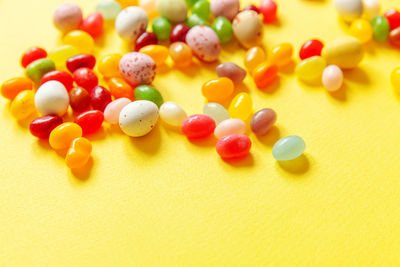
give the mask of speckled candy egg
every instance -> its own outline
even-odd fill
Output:
[[[129,6],[121,11],[118,15],[115,21],[115,28],[120,37],[126,40],[130,41],[134,41],[146,30],[148,23],[148,17],[146,13],[142,8],[134,6]]]
[[[157,3],[157,9],[161,16],[162,16],[175,23],[183,22],[186,20],[188,11],[187,6],[185,0],[158,0]]]
[[[227,18],[231,21],[237,14],[239,12],[240,6],[239,0],[212,0],[211,3],[210,7],[211,11],[215,17],[222,16],[223,16]]]
[[[249,48],[260,45],[262,38],[262,22],[257,12],[250,10],[246,10],[239,13],[234,19],[232,24],[233,26],[233,30],[234,34],[237,39],[245,48]]]
[[[129,83],[134,87],[141,84],[150,84],[154,79],[156,71],[156,67],[155,63],[151,57],[142,53],[136,52],[131,52],[124,55],[121,59],[119,64],[119,68],[121,73],[125,80]]]
[[[78,5],[71,3],[66,3],[58,6],[55,11],[53,15],[53,22],[56,28],[62,32],[67,32],[78,28],[80,25],[82,21],[82,13],[81,9]]]
[[[210,27],[206,26],[196,26],[188,31],[186,38],[186,42],[190,47],[195,55],[200,59],[207,62],[211,62],[217,60],[220,53],[221,47],[219,39],[217,35]]]

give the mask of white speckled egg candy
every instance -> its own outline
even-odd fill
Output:
[[[126,40],[131,41],[135,41],[138,37],[140,35],[146,30],[148,23],[148,17],[146,13],[142,8],[134,6],[129,6],[121,11],[118,15],[115,21],[115,28],[120,37]]]
[[[150,101],[144,100],[138,100],[128,104],[121,110],[119,118],[119,124],[122,131],[126,134],[133,137],[138,137],[143,136],[149,133],[153,129],[157,122],[159,113],[157,105]]]
[[[35,100],[34,98],[36,108],[42,115],[55,114],[61,116],[65,114],[68,108],[69,104],[69,95],[64,85],[57,81],[48,81],[40,86],[37,91],[35,95]]]
[[[83,18],[81,9],[78,5],[71,3],[66,3],[58,6],[55,11],[53,15],[53,22],[56,28],[62,32],[67,32],[76,29],[80,26],[81,23]]]
[[[145,54],[137,52],[131,52],[124,55],[121,59],[119,64],[119,68],[121,73],[125,80],[129,83],[134,87],[141,84],[150,84],[154,79],[156,72],[156,65],[152,58]]]
[[[334,0],[334,4],[337,11],[340,16],[346,21],[351,21],[358,18],[362,15],[363,11],[363,7],[362,0]]]
[[[211,11],[214,16],[216,17],[220,16],[224,16],[225,17],[231,21],[238,14],[240,7],[240,5],[239,0],[212,0],[210,6]]]
[[[186,36],[186,42],[192,50],[195,55],[200,59],[207,62],[211,62],[217,60],[220,53],[221,47],[219,39],[217,35],[210,27],[206,26],[195,26],[189,30]]]
[[[158,0],[157,3],[157,9],[161,16],[162,16],[175,23],[183,22],[186,20],[188,11],[187,6],[185,0]]]
[[[262,22],[259,16],[256,11],[250,10],[246,10],[239,13],[234,19],[232,24],[233,28],[233,32],[236,38],[245,48],[249,48],[260,45],[262,38]]]

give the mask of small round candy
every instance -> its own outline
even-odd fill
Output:
[[[56,150],[65,149],[69,148],[71,145],[74,139],[75,139],[82,136],[82,128],[78,125],[76,123],[68,122],[64,122],[52,130],[49,136],[49,143],[52,148]]]
[[[167,19],[172,22],[177,23],[183,22],[186,20],[188,11],[187,6],[185,0],[157,0],[157,9],[161,16],[165,17]]]
[[[242,158],[248,155],[251,148],[251,141],[248,136],[244,135],[229,135],[222,138],[217,142],[216,147],[217,152],[220,156],[221,158],[225,159],[229,159]]]
[[[209,22],[201,17],[197,14],[191,14],[186,21],[186,24],[191,28],[195,27],[196,26],[202,26],[200,25],[206,26],[210,26]]]
[[[276,21],[277,11],[277,5],[275,1],[271,0],[262,0],[260,4],[259,11],[263,16],[263,22],[266,23],[272,23]]]
[[[111,95],[116,99],[120,98],[124,98],[133,99],[133,89],[124,79],[117,77],[113,77],[115,78],[110,78],[107,82],[108,87],[109,87]]]
[[[36,60],[47,57],[47,52],[43,48],[37,47],[32,47],[27,50],[24,53],[21,58],[21,65],[25,68],[31,63]]]
[[[230,21],[225,17],[219,16],[221,17],[217,17],[212,25],[212,28],[217,34],[221,43],[225,43],[231,40],[233,32],[232,25]]]
[[[274,64],[278,66],[278,67],[282,67],[287,65],[291,62],[293,53],[293,45],[289,43],[280,43],[282,44],[275,45],[271,50],[269,56],[269,60],[271,64]]]
[[[192,51],[191,49],[186,43],[182,42],[176,42],[171,44],[169,49],[169,53],[174,63],[177,67],[184,67],[189,66],[192,62]]]
[[[78,115],[75,120],[75,123],[79,125],[82,129],[83,135],[87,135],[92,134],[98,131],[101,127],[104,120],[104,117],[103,112],[96,110],[89,110]]]
[[[328,91],[332,92],[336,91],[340,89],[343,83],[343,73],[341,69],[338,66],[334,65],[329,65],[324,69],[322,77],[322,81],[324,86]]]
[[[111,54],[107,55],[104,57],[98,62],[97,69],[101,75],[105,78],[115,77],[119,77],[121,76],[119,68],[119,63],[123,55],[116,53],[115,54]]]
[[[164,103],[162,96],[159,91],[155,88],[151,86],[147,85],[140,85],[134,89],[134,96],[136,100],[146,100],[150,101],[154,103],[159,107]]]
[[[275,159],[279,161],[285,161],[292,160],[298,157],[303,154],[306,146],[304,141],[301,137],[293,135],[292,136],[288,136],[281,139],[277,141],[274,145],[272,150],[272,154]]]
[[[206,115],[198,114],[187,117],[183,122],[181,128],[183,134],[187,136],[187,138],[191,139],[204,138],[210,136],[214,131],[216,125],[215,124],[214,120],[210,117]]]
[[[215,17],[217,17],[222,16],[227,18],[228,20],[232,21],[234,17],[238,14],[240,7],[240,5],[239,0],[212,0],[210,8],[211,8],[211,11]]]
[[[392,71],[391,76],[391,83],[396,93],[399,93],[400,91],[400,67],[397,67]]]
[[[181,127],[181,126],[183,122],[187,117],[187,115],[185,111],[177,104],[173,102],[166,102],[161,105],[160,110],[160,118],[167,124],[171,126],[177,127]]]
[[[139,0],[139,5],[147,14],[149,18],[153,18],[157,16],[158,13],[156,5],[156,0]]]
[[[41,80],[42,76],[48,72],[55,70],[56,66],[52,60],[46,58],[42,58],[35,61],[34,61],[27,66],[26,70],[26,74],[34,83],[39,84]]]
[[[262,38],[262,23],[260,18],[257,12],[250,10],[246,10],[239,13],[234,19],[232,24],[233,28],[233,32],[236,38],[243,47],[249,48],[260,45]]]
[[[239,84],[245,79],[246,75],[247,74],[245,70],[234,63],[230,62],[220,63],[216,68],[216,73],[218,77],[226,77],[230,79],[235,85]]]
[[[104,118],[108,123],[113,124],[118,124],[119,120],[120,113],[123,108],[127,105],[132,102],[130,99],[126,98],[119,98],[109,103],[106,107],[104,111]]]
[[[390,30],[389,36],[389,40],[392,45],[400,48],[400,27],[399,27],[395,29],[394,28],[391,32]]]
[[[12,100],[22,91],[27,90],[31,90],[33,87],[33,83],[29,78],[23,77],[18,77],[7,80],[1,86],[1,95],[6,98],[10,100]]]
[[[97,86],[91,91],[90,95],[91,99],[91,104],[93,108],[94,109],[103,112],[106,106],[112,101],[110,92],[105,88],[101,86]]]
[[[252,112],[253,108],[253,103],[251,98],[249,94],[247,93],[242,92],[242,93],[237,94],[233,100],[232,100],[228,110],[229,113],[231,118],[237,118],[246,121]]]
[[[91,145],[90,141],[83,137],[78,137],[72,141],[71,147],[69,149],[66,155],[65,160],[67,166],[72,169],[77,168],[83,167],[88,161],[89,160],[92,149],[92,145]]]
[[[251,72],[253,71],[253,69],[265,61],[266,58],[264,50],[260,47],[258,45],[247,50],[245,57],[244,62],[245,67]]]
[[[80,30],[75,30],[68,32],[63,38],[63,43],[67,45],[70,45],[75,47],[82,53],[90,53],[93,49],[94,45],[94,41],[93,37],[88,34],[87,32]]]
[[[206,20],[208,20],[210,16],[211,13],[210,8],[210,4],[208,0],[200,0],[195,2],[191,9],[192,14],[196,14]]]
[[[318,81],[320,81],[322,74],[326,66],[326,62],[323,57],[318,56],[314,56],[301,61],[296,67],[296,73],[300,80],[304,81],[305,82],[312,83]]]
[[[157,66],[159,66],[164,65],[166,60],[167,60],[169,54],[169,50],[165,46],[159,45],[147,45],[139,50],[140,53],[150,56],[154,61]]]
[[[373,36],[376,41],[380,42],[384,42],[388,37],[390,29],[389,23],[387,19],[385,17],[381,16],[377,15],[379,16],[375,16],[371,21],[371,24],[373,32]]]
[[[364,17],[369,20],[373,18],[375,16],[380,14],[380,5],[379,0],[363,0],[363,9]]]
[[[54,128],[63,123],[63,119],[60,117],[56,115],[46,115],[41,117],[37,118],[30,123],[30,131],[32,135],[38,138],[43,139],[47,139]]]
[[[80,25],[82,21],[82,12],[79,6],[75,4],[71,3],[66,3],[58,6],[55,11],[53,15],[53,22],[56,28],[62,32],[67,32],[78,28]]]
[[[69,104],[69,96],[67,91],[65,87],[61,82],[55,81],[48,81],[40,86],[35,95],[35,104],[36,108],[41,114],[45,115],[52,114],[56,114],[60,116],[64,115],[67,111]]]
[[[49,59],[53,60],[57,67],[57,69],[61,69],[65,70],[66,68],[66,62],[69,58],[74,56],[80,54],[79,50],[75,47],[70,45],[65,45],[60,47],[59,47],[49,52],[49,56],[48,54]]]
[[[187,33],[190,29],[190,27],[185,24],[181,23],[180,24],[176,24],[172,29],[170,35],[170,41],[171,43],[178,42],[185,42]]]
[[[17,120],[21,120],[26,118],[30,116],[36,112],[36,110],[34,100],[35,94],[33,90],[26,90],[19,92],[17,96],[15,97],[11,103],[10,107],[10,111],[13,117],[14,116]]]
[[[162,17],[157,17],[159,18],[155,18],[152,23],[152,28],[153,32],[154,32],[159,40],[166,40],[170,37],[170,33],[172,28],[172,26],[168,20],[166,18]]]
[[[115,19],[122,9],[120,4],[114,1],[110,0],[106,0],[98,3],[96,7],[96,11],[102,14],[103,18],[106,20],[111,20]]]
[[[388,20],[390,27],[391,31],[392,30],[396,28],[400,27],[400,12],[396,9],[389,9],[389,10],[385,12],[384,17]],[[378,13],[377,15],[379,15]]]
[[[98,85],[98,78],[96,74],[89,68],[79,68],[73,72],[73,78],[75,82],[78,86],[82,87],[88,91],[89,92],[96,86]]]
[[[212,62],[217,60],[221,51],[221,47],[219,39],[217,35],[210,27],[206,26],[195,26],[188,32],[186,38],[186,42],[192,50],[195,55],[200,59],[207,62]]]
[[[40,85],[41,83],[41,85],[49,81],[53,81],[52,80],[61,82],[64,86],[68,92],[72,89],[73,85],[73,80],[72,76],[68,73],[64,71],[55,70],[53,71],[48,72],[42,77]]]
[[[135,51],[138,51],[142,48],[149,45],[153,45],[158,43],[157,35],[153,32],[145,32],[142,34],[136,39],[135,44]]]
[[[251,120],[251,130],[257,135],[262,136],[268,133],[276,121],[277,115],[275,111],[271,109],[267,108],[266,108],[256,112],[253,116]]]
[[[96,59],[93,55],[85,54],[81,54],[68,58],[66,65],[67,69],[72,73],[76,70],[80,68],[86,68],[93,69],[96,63]]]
[[[230,97],[234,90],[234,84],[231,79],[224,77],[219,78],[214,80],[211,80],[203,84],[202,89],[202,93],[205,98],[209,101],[214,102],[221,102],[225,100]]]
[[[223,121],[217,125],[214,131],[214,134],[217,139],[219,139],[225,136],[236,134],[244,134],[246,131],[246,127],[247,129],[245,122],[239,119],[228,119]]]
[[[153,59],[147,55],[137,52],[132,52],[124,55],[121,59],[119,64],[119,68],[122,75],[127,82],[134,87],[141,84],[150,84],[154,80],[156,71],[156,65]]]
[[[362,0],[335,0],[333,1],[338,14],[346,21],[351,21],[358,18],[362,15],[363,9],[363,7]]]
[[[351,35],[357,38],[360,42],[365,43],[371,40],[372,39],[373,31],[370,23],[367,21],[363,19],[357,19],[353,21],[350,28],[350,35]]]
[[[278,69],[277,65],[272,65],[269,63],[263,63],[259,65],[253,70],[253,75],[254,81],[256,85],[259,89],[264,89],[268,87],[277,79]]]
[[[217,103],[208,103],[204,105],[203,109],[203,113],[213,119],[217,125],[223,121],[229,119],[230,116],[227,110],[221,105]]]
[[[133,6],[129,6],[121,11],[118,15],[115,21],[115,28],[117,32],[121,38],[130,41],[134,41],[146,30],[148,23],[148,19],[147,15],[145,11],[139,7]]]
[[[89,109],[91,103],[91,99],[89,93],[84,88],[78,87],[74,87],[69,93],[70,101],[70,105],[74,112],[81,112],[86,110]]]
[[[248,5],[242,10],[252,10],[258,13],[260,13],[260,9],[256,6],[252,4]]]
[[[82,22],[80,29],[88,33],[94,38],[96,38],[102,35],[103,31],[103,27],[104,21],[102,14],[98,12],[97,12],[87,16]]]
[[[321,41],[316,39],[312,39],[304,43],[301,48],[299,54],[300,59],[302,60],[315,56],[321,56],[322,48],[323,50],[324,45]]]

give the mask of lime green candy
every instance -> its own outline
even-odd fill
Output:
[[[390,29],[389,23],[387,19],[384,17],[378,15],[371,19],[371,27],[372,25],[374,39],[379,42],[384,42],[388,37]]]
[[[201,1],[197,1],[192,7],[192,14],[197,14],[197,15],[205,20],[208,20],[210,16],[211,13],[210,8],[210,4],[208,0],[199,0]]]
[[[295,135],[291,135],[283,138],[277,141],[273,147],[272,152],[274,158],[279,161],[285,161],[292,160],[298,157],[303,154],[305,149],[306,145],[304,141],[301,137]]]
[[[154,32],[159,40],[165,40],[169,39],[170,33],[172,28],[171,24],[166,18],[162,17],[158,17],[153,20],[152,25],[153,32]]]
[[[190,7],[191,7],[197,2],[199,1],[197,0],[186,0],[187,5]]]
[[[219,38],[220,42],[224,43],[230,41],[232,37],[233,29],[232,31],[232,26],[231,22],[225,17],[221,16],[219,17],[217,17],[212,25],[212,29],[216,32]]]
[[[136,100],[146,100],[150,101],[154,103],[159,107],[164,103],[163,99],[159,91],[155,88],[151,86],[147,85],[141,85],[137,87],[136,87],[134,91],[134,96]]]
[[[41,59],[36,60],[27,66],[26,71],[26,75],[33,81],[37,84],[39,84],[43,75],[47,73],[56,69],[55,64],[52,60],[45,58]]]
[[[197,14],[193,14],[187,19],[186,24],[191,28],[195,26],[204,25],[209,26],[209,25],[208,21],[207,21],[201,17]]]

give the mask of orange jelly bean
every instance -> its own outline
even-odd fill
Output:
[[[111,54],[104,57],[98,62],[97,68],[100,74],[105,78],[118,77],[122,77],[120,73],[119,67],[119,63],[122,57],[122,55],[117,53],[115,54]]]
[[[251,48],[247,51],[245,56],[244,63],[245,66],[250,72],[260,64],[264,62],[266,58],[264,50],[260,47],[256,46]]]
[[[220,102],[226,100],[233,93],[234,89],[234,84],[229,78],[223,77],[217,79],[206,82],[202,87],[202,94],[206,97],[208,101],[213,102]]]
[[[49,143],[52,148],[57,150],[60,149],[65,149],[69,148],[73,140],[77,138],[82,136],[82,129],[78,124],[70,122],[66,122],[62,124],[61,124],[52,130],[49,137]]]
[[[111,95],[116,99],[125,97],[126,98],[130,98],[128,99],[133,100],[133,89],[124,79],[117,77],[115,77],[108,80],[107,83],[108,84]]]
[[[278,69],[277,65],[272,65],[268,63],[263,63],[258,66],[253,72],[253,78],[255,82],[257,87],[260,89],[264,89],[273,83],[277,77]]]
[[[190,47],[185,43],[181,42],[175,42],[170,45],[169,50],[170,55],[174,63],[177,67],[184,67],[189,66],[192,62],[192,51]]]
[[[272,48],[269,57],[269,62],[278,66],[278,67],[282,67],[288,64],[289,64],[292,59],[292,57],[294,49],[291,43],[283,43],[277,45]]]
[[[88,161],[89,160],[92,149],[92,145],[89,140],[83,137],[78,137],[72,141],[72,143],[71,147],[68,151],[65,158],[66,165],[70,168],[78,168],[84,166]]]
[[[12,100],[22,91],[27,90],[31,90],[33,87],[33,83],[29,78],[23,77],[18,77],[7,80],[3,83],[1,87],[1,95],[6,98],[10,100]]]
[[[167,48],[161,45],[149,45],[140,49],[139,52],[145,54],[149,56],[153,59],[157,66],[159,66],[165,64],[166,59],[168,58],[169,52]]]

